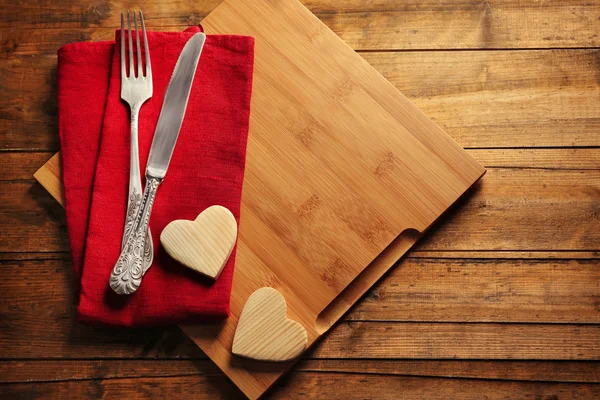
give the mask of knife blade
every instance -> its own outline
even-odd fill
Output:
[[[184,118],[191,89],[200,57],[206,38],[205,33],[197,33],[188,40],[183,48],[177,61],[166,92],[150,150],[146,171],[146,184],[142,198],[142,202],[137,213],[134,225],[130,232],[125,244],[111,274],[109,285],[117,294],[131,294],[139,288],[143,274],[143,257],[150,216],[158,187],[165,177],[179,134]]]
[[[206,37],[205,33],[197,33],[188,40],[175,66],[174,71],[165,96],[152,144],[147,165],[146,174],[157,178],[164,178],[176,143],[184,116],[195,73],[199,59]]]

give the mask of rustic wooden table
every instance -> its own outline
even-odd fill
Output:
[[[547,2],[536,0],[447,1],[305,0],[305,5],[489,169],[470,196],[459,203],[407,257],[383,279],[266,397],[271,398],[554,398],[600,398],[600,110],[600,1]],[[161,397],[238,398],[243,396],[177,328],[136,331],[92,328],[76,324],[64,210],[33,180],[32,173],[59,149],[56,112],[56,49],[67,42],[112,39],[121,10],[141,5],[152,30],[178,30],[201,21],[220,1],[164,0],[138,3],[118,0],[33,0],[3,3],[0,7],[0,398]]]

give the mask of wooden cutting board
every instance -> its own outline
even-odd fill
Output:
[[[231,354],[232,339],[240,313],[248,297],[259,288],[270,285],[282,293],[288,305],[288,317],[301,323],[307,331],[309,346],[327,331],[416,241],[438,217],[484,174],[485,170],[436,125],[300,3],[295,0],[226,0],[202,21],[207,34],[241,34],[256,37],[254,82],[248,147],[236,265],[231,302],[231,318],[218,325],[181,327],[250,399],[258,397],[294,363],[266,363],[240,358]],[[59,158],[54,156],[35,176],[57,199],[61,198]]]

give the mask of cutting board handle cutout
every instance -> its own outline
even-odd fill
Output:
[[[334,323],[341,318],[356,301],[386,272],[413,246],[422,235],[418,230],[410,228],[402,231],[400,235],[389,244],[380,254],[329,304],[324,308],[322,312],[318,315],[315,326],[318,333],[320,335],[329,330]]]

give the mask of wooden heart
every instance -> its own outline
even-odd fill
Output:
[[[280,292],[273,288],[264,287],[255,291],[248,299],[243,309],[234,335],[232,353],[240,356],[263,361],[286,361],[298,357],[304,350],[307,344],[307,332],[301,324],[286,317],[286,302]]]
[[[170,256],[182,264],[202,274],[214,279],[218,277],[230,256],[236,240],[237,232],[237,224],[234,216],[227,208],[220,206],[211,206],[198,215],[194,221],[184,220],[176,220],[169,223],[161,233],[160,239],[163,247]]]

